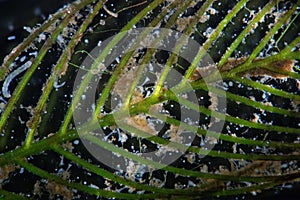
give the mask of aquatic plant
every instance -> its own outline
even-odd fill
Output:
[[[241,0],[237,2],[217,1],[196,1],[164,0],[119,2],[114,4],[109,1],[78,0],[60,9],[43,23],[27,29],[29,35],[6,56],[0,69],[0,78],[3,82],[0,127],[0,166],[1,184],[0,195],[16,199],[41,198],[87,199],[92,197],[130,199],[196,198],[224,196],[255,195],[259,192],[279,190],[299,180],[300,139],[299,88],[299,0],[295,3],[283,1],[255,1]],[[177,153],[181,155],[167,165],[159,161]],[[84,94],[96,82],[93,99]],[[174,45],[171,52],[162,48],[169,40]],[[88,149],[89,144],[95,150],[100,151],[100,158]],[[142,46],[121,50],[135,42]],[[133,37],[129,34],[142,27],[155,27],[142,29]],[[92,100],[90,107],[82,107],[88,100]],[[114,59],[108,66],[103,64],[108,59]],[[192,47],[192,41],[196,41],[200,45]],[[94,47],[100,47],[100,51],[93,53]],[[114,55],[114,48],[123,55]],[[152,157],[141,156],[153,152]],[[191,100],[194,94],[196,101]]]

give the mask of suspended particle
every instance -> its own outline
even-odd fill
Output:
[[[8,88],[12,80],[21,73],[23,72],[30,67],[32,63],[31,61],[28,61],[20,67],[18,68],[8,75],[3,84],[2,91],[3,96],[10,99],[11,95]]]
[[[6,39],[10,41],[12,40],[15,40],[16,38],[16,36],[10,36]]]
[[[105,20],[101,19],[99,22],[100,25],[105,25]]]

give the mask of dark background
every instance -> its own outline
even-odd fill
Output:
[[[55,13],[56,10],[62,6],[67,3],[72,2],[72,0],[0,0],[0,39],[3,40],[10,33],[16,30],[21,28],[25,25],[30,25],[35,22],[41,22],[47,18],[49,14]]]

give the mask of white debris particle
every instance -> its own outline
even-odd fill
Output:
[[[37,55],[37,51],[33,52],[31,52],[30,51],[29,56],[33,56],[36,57]]]
[[[118,13],[115,13],[109,10],[108,9],[105,4],[104,6],[103,4],[103,9],[110,15],[115,18],[118,18]]]
[[[9,93],[8,88],[12,80],[21,73],[30,67],[32,63],[31,61],[28,61],[20,67],[18,68],[8,75],[3,84],[2,91],[3,96],[7,98],[10,98],[11,96],[10,91]]]
[[[93,184],[90,184],[89,186],[90,188],[99,189],[99,187]]]
[[[246,39],[244,37],[242,40],[242,44],[246,44]]]
[[[20,58],[20,62],[24,62],[26,58],[26,56],[24,56]]]
[[[120,58],[119,57],[115,57],[117,58],[115,59],[118,64],[120,63]]]
[[[57,82],[59,82],[57,78],[56,81],[54,83],[53,87],[57,90],[61,87],[63,87],[64,86],[66,82],[65,81],[60,84]]]
[[[84,43],[88,44],[90,42],[88,41],[90,40],[86,39],[85,38]]]
[[[0,113],[5,109],[6,103],[2,102],[0,104]]]
[[[209,8],[209,13],[213,15],[214,15],[219,12],[217,10],[213,8]]]
[[[24,168],[23,167],[21,168],[19,173],[21,174],[24,173]]]
[[[63,35],[58,35],[57,40],[58,43],[61,47],[64,43],[64,40],[62,36]]]
[[[34,30],[33,29],[27,26],[24,26],[23,29],[30,33]]]
[[[100,25],[105,25],[105,20],[101,19],[99,22]]]
[[[38,42],[40,42],[46,39],[46,35],[42,33],[38,36]]]
[[[203,14],[199,20],[200,23],[204,23],[210,19],[210,15],[207,15],[206,13],[204,14]]]
[[[21,124],[25,124],[25,121],[23,120],[22,119],[19,115],[18,117],[19,121]]]
[[[205,37],[209,38],[211,35],[213,31],[214,30],[210,27],[209,26],[203,34]]]
[[[16,38],[16,36],[10,36],[6,39],[10,41],[12,40],[15,40]]]
[[[128,138],[127,135],[122,132],[120,135],[121,137],[119,139],[120,142],[122,143],[126,142]]]
[[[80,144],[79,143],[79,140],[74,140],[73,144],[76,145]]]

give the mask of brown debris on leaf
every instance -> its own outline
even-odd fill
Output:
[[[9,177],[9,173],[13,172],[16,168],[15,165],[7,165],[0,167],[0,189],[2,188],[2,184],[4,180],[5,180]]]
[[[259,68],[252,69],[243,73],[242,75],[245,76],[255,77],[260,76],[269,76],[275,78],[285,78],[288,76],[275,71],[279,70],[287,72],[291,72],[293,71],[294,61],[292,60],[282,60],[280,61],[275,61],[271,63],[270,62],[269,68],[274,69],[274,71],[264,68]],[[206,77],[216,70],[217,66],[217,65],[212,64],[206,67],[197,67],[190,79],[190,80],[194,81]],[[242,57],[238,58],[229,58],[226,63],[222,66],[220,70],[221,72],[228,71],[229,71],[237,67],[245,62],[248,58],[249,57]],[[252,61],[255,62],[261,60],[261,58],[257,58]]]
[[[126,123],[131,126],[138,129],[143,131],[151,135],[156,135],[157,133],[157,132],[154,127],[151,126],[148,122],[146,118],[146,115],[140,114],[126,119]]]
[[[253,69],[246,73],[246,75],[251,76],[270,76],[274,78],[286,78],[287,76],[288,75],[281,74],[274,71],[274,72],[267,69]],[[285,60],[281,61],[276,61],[271,63],[270,66],[275,70],[280,70],[288,72],[291,72],[293,68],[294,64],[294,61],[290,60]]]

